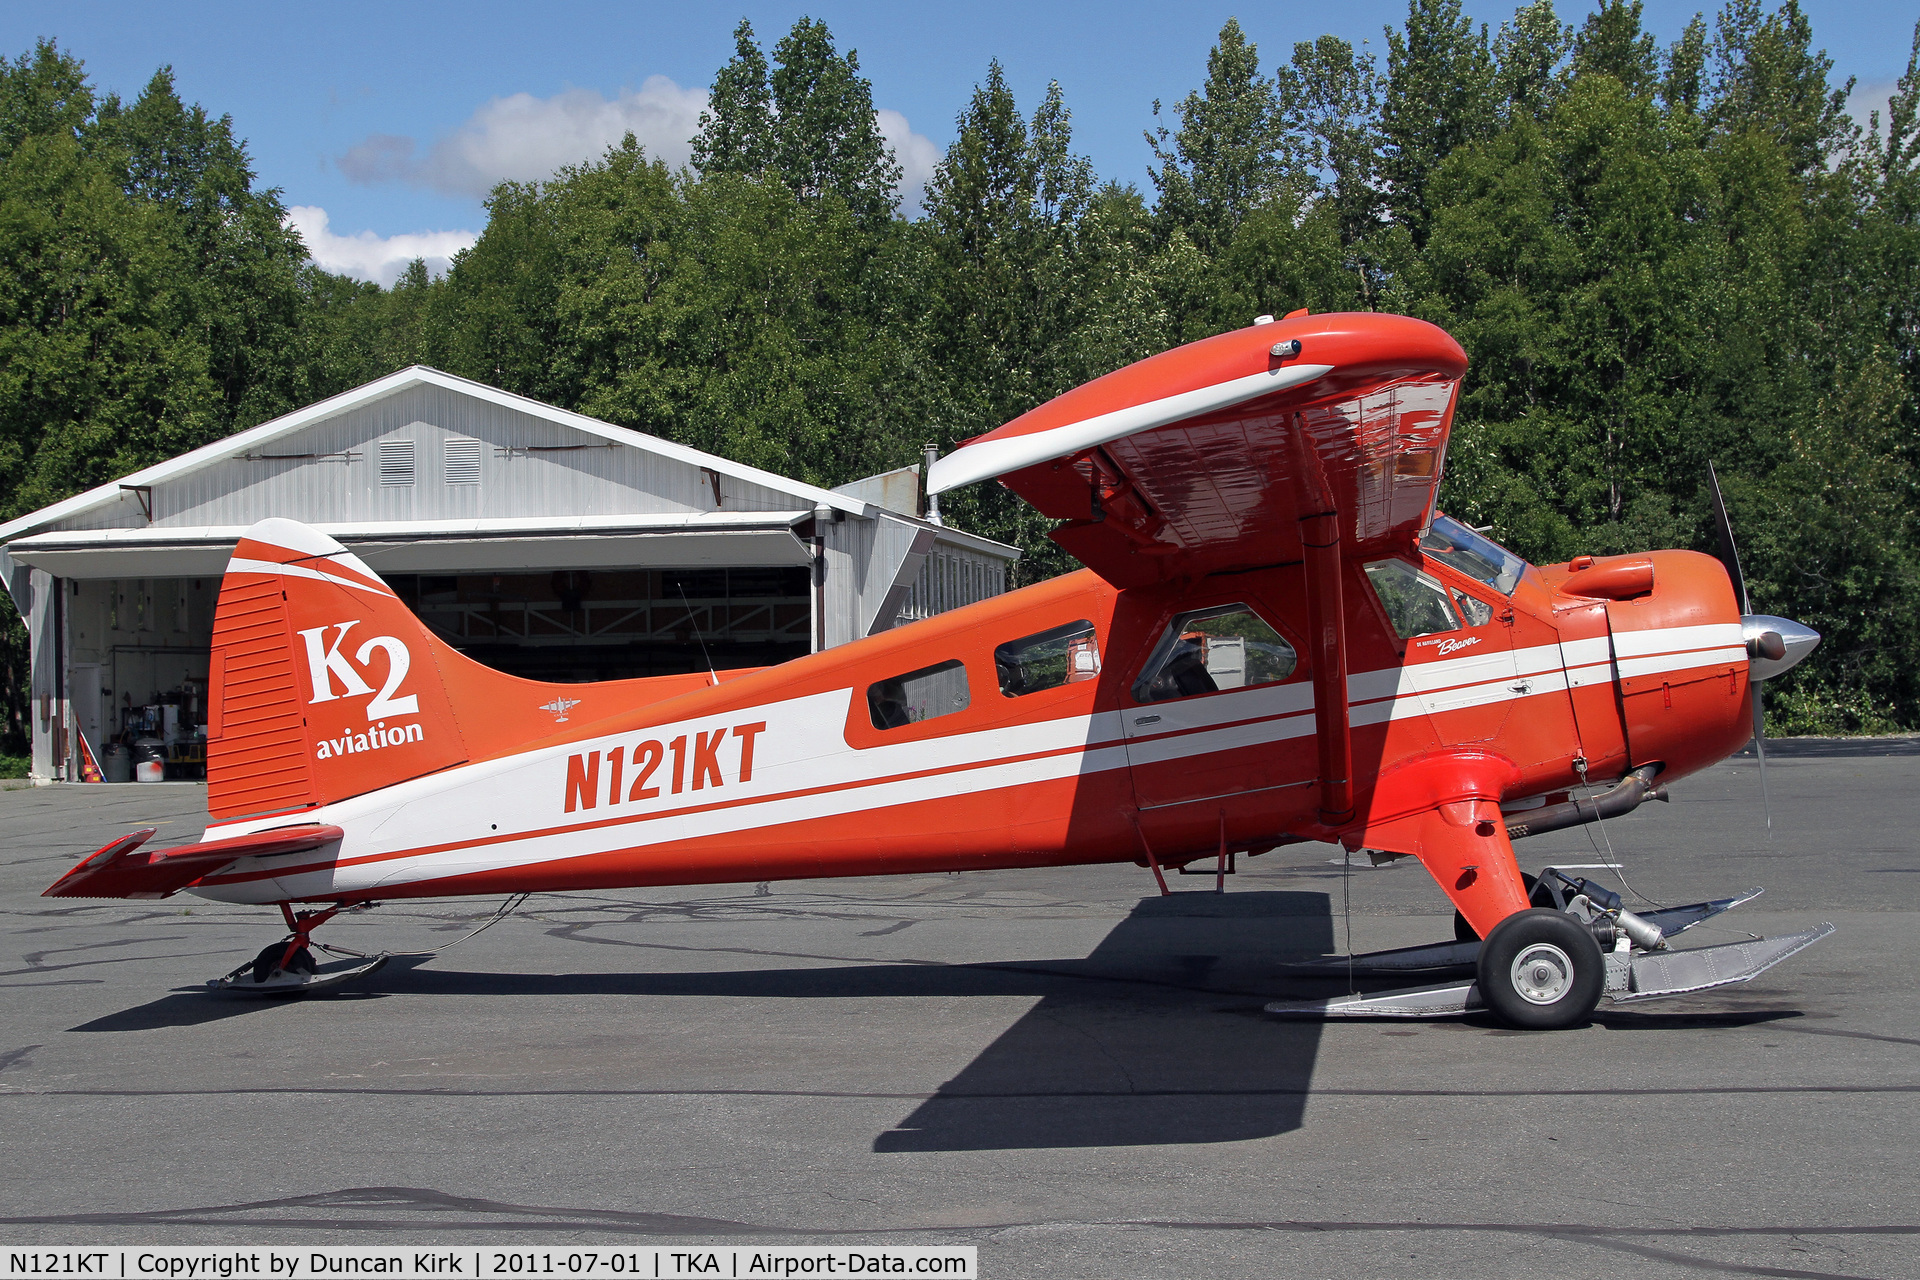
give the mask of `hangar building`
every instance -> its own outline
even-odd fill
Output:
[[[281,515],[316,526],[357,552],[444,638],[477,660],[513,674],[550,681],[584,681],[777,663],[1003,592],[1016,549],[921,517],[918,468],[907,468],[829,491],[417,365],[0,526],[0,574],[29,627],[34,777],[42,782],[82,777],[81,736],[98,756],[107,740],[136,734],[164,738],[171,776],[191,776],[205,709],[214,607],[223,567],[236,539],[258,519]]]

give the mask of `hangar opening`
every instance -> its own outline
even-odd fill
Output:
[[[269,515],[297,519],[334,537],[364,559],[443,640],[485,665],[534,680],[582,682],[774,664],[1004,592],[1016,548],[945,527],[921,514],[918,468],[904,468],[829,491],[422,367],[410,368],[0,526],[0,574],[27,624],[31,649],[32,774],[39,782],[138,775],[131,765],[157,760],[166,778],[202,775],[213,615],[225,561],[244,530]]]
[[[704,670],[774,665],[809,653],[812,616],[807,569],[785,565],[701,569],[555,570],[549,573],[393,575],[387,581],[437,635],[473,659],[507,673],[541,681],[580,682],[683,673]]]

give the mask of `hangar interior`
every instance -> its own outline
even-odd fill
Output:
[[[0,573],[27,623],[32,651],[33,776],[42,782],[86,777],[81,741],[114,778],[131,773],[110,744],[159,743],[167,777],[194,777],[202,761],[212,626],[222,569],[236,539],[257,520],[276,514],[312,524],[357,552],[440,637],[485,665],[536,680],[578,682],[776,663],[1004,592],[1016,549],[944,526],[921,515],[918,468],[906,468],[828,491],[423,367],[413,367],[0,526]]]

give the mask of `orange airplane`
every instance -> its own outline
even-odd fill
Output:
[[[163,898],[183,889],[220,902],[278,904],[291,932],[213,986],[257,994],[316,991],[373,970],[383,956],[316,967],[309,936],[336,913],[397,899],[1123,862],[1162,872],[1308,840],[1421,861],[1458,910],[1456,941],[1339,962],[1380,974],[1470,970],[1472,980],[1270,1006],[1283,1015],[1433,1016],[1483,1008],[1517,1027],[1571,1026],[1598,1005],[1743,981],[1831,931],[1680,951],[1667,938],[1745,897],[1637,914],[1590,880],[1519,871],[1512,839],[1620,815],[1757,736],[1760,682],[1798,663],[1820,639],[1799,623],[1750,613],[1728,531],[1725,562],[1683,550],[1532,566],[1434,508],[1466,354],[1444,330],[1403,316],[1297,313],[1167,351],[1079,387],[960,447],[930,467],[930,493],[995,478],[1061,525],[1051,536],[1086,569],[776,667],[579,685],[533,683],[479,666],[433,635],[361,560],[330,538],[290,520],[262,520],[237,545],[220,589],[213,642],[208,802],[214,821],[199,843],[152,853],[138,831],[93,854],[45,892],[60,897]]]

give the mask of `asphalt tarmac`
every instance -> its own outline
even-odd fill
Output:
[[[1775,826],[1768,838],[1753,759],[1737,757],[1624,820],[1522,842],[1522,866],[1599,862],[1608,841],[1637,893],[1671,904],[1765,886],[1765,897],[1686,935],[1685,946],[1835,922],[1837,934],[1743,987],[1607,1012],[1571,1032],[1520,1034],[1484,1020],[1286,1024],[1262,1013],[1265,1000],[1326,990],[1285,974],[1288,960],[1446,939],[1451,908],[1416,864],[1344,867],[1330,847],[1296,846],[1244,861],[1222,897],[1193,877],[1165,900],[1134,866],[546,896],[425,964],[395,965],[348,992],[293,1002],[226,1002],[199,989],[279,934],[274,914],[180,896],[152,904],[39,898],[75,858],[142,824],[179,843],[204,826],[204,791],[184,784],[0,791],[0,1240],[9,1243],[974,1243],[985,1277],[1482,1277],[1727,1275],[1920,1277],[1920,854],[1920,739],[1775,743],[1769,770]],[[432,949],[461,936],[498,904],[472,901],[388,906],[327,926],[320,937],[367,951]]]

